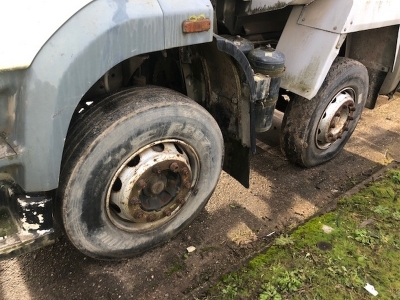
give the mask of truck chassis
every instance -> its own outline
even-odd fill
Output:
[[[249,188],[249,159],[256,149],[256,133],[269,130],[275,109],[284,112],[280,146],[290,161],[304,167],[316,166],[332,159],[340,152],[355,129],[364,107],[373,110],[378,94],[391,95],[398,89],[400,80],[399,39],[400,7],[396,1],[302,0],[283,1],[271,0],[194,0],[113,1],[109,0],[37,1],[20,0],[0,5],[6,14],[0,20],[4,45],[0,50],[0,201],[3,233],[0,250],[3,259],[53,243],[55,234],[53,220],[57,223],[75,247],[87,255],[98,259],[117,259],[141,253],[168,240],[188,225],[204,207],[211,196],[223,169],[245,186]]]

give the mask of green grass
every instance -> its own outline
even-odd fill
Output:
[[[183,269],[183,263],[181,262],[175,262],[165,273],[165,275],[170,276],[175,273]]]
[[[384,178],[370,184],[353,196],[339,200],[337,210],[311,220],[296,229],[289,235],[283,235],[275,240],[274,244],[263,254],[259,255],[238,271],[224,276],[219,283],[209,290],[206,299],[331,299],[375,299],[363,288],[368,282],[379,292],[378,299],[400,299],[400,281],[399,277],[400,263],[400,170],[389,170]],[[331,233],[325,233],[322,229],[323,224],[334,229]]]

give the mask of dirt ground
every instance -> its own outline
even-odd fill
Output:
[[[390,101],[385,97],[380,97],[379,106],[374,110],[365,110],[357,129],[342,153],[329,163],[310,169],[303,169],[290,164],[281,153],[277,144],[277,135],[279,131],[279,117],[275,123],[275,128],[259,137],[258,152],[252,159],[250,190],[244,188],[224,172],[216,190],[205,209],[190,227],[166,244],[132,259],[115,262],[97,261],[86,257],[71,246],[64,237],[60,237],[54,245],[20,257],[0,262],[0,299],[189,299],[202,298],[206,290],[223,274],[239,267],[250,257],[266,248],[271,241],[282,232],[287,231],[314,215],[333,208],[337,198],[358,183],[371,176],[391,160],[400,161],[400,97],[396,95],[395,99]],[[197,249],[188,255],[186,249],[192,245]]]

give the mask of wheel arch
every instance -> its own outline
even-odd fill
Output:
[[[399,45],[398,38],[399,34],[398,15],[398,10],[394,9],[394,2],[382,4],[378,1],[371,1],[367,2],[359,0],[350,1],[342,0],[329,0],[325,1],[316,1],[304,6],[297,6],[293,8],[277,46],[277,49],[286,55],[286,70],[282,80],[282,87],[309,100],[315,96],[320,88],[334,60],[345,45],[346,51],[345,56],[359,61],[367,67],[371,78],[370,83],[369,98],[366,106],[372,109],[385,77],[389,77],[381,92],[387,93],[397,85],[398,74],[387,76],[394,66]],[[342,14],[336,14],[340,10]]]
[[[95,1],[85,7],[61,27],[48,41],[42,48],[27,71],[21,88],[20,97],[21,106],[16,115],[16,139],[19,145],[19,164],[23,166],[23,170],[18,170],[14,176],[17,182],[27,191],[51,190],[57,187],[62,154],[66,135],[72,114],[82,97],[101,76],[118,63],[128,58],[144,53],[164,49],[163,14],[160,7],[153,5],[148,2],[130,4],[123,1],[115,1],[113,5],[106,1]],[[37,170],[41,170],[40,176],[35,176]]]
[[[357,60],[367,68],[369,76],[369,85],[368,98],[366,104],[367,108],[373,109],[379,94],[388,94],[394,90],[399,80],[398,62],[399,36],[400,36],[399,25],[394,25],[390,26],[377,28],[350,33],[347,38],[346,45],[346,57]]]
[[[11,163],[18,166],[12,176],[27,191],[37,191],[50,190],[57,187],[63,149],[68,127],[74,110],[83,96],[98,79],[114,66],[130,57],[174,47],[206,42],[212,40],[212,30],[187,34],[182,32],[182,23],[192,15],[203,15],[213,21],[212,8],[208,0],[199,0],[194,4],[181,1],[179,13],[173,9],[175,1],[167,0],[163,1],[157,0],[148,1],[98,0],[90,3],[79,11],[57,30],[41,49],[26,72],[21,86],[18,100],[20,104],[16,112],[16,125],[11,138],[19,156]],[[36,175],[40,171],[40,178]],[[12,164],[5,162],[6,166]]]

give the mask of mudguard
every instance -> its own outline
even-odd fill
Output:
[[[212,41],[212,29],[205,32],[186,34],[182,32],[182,22],[194,16],[209,18],[213,25],[213,12],[211,3],[206,0],[185,1],[161,0],[139,0],[135,1],[115,0],[97,0],[90,3],[81,9],[60,27],[42,47],[35,57],[29,68],[18,78],[23,82],[13,96],[16,100],[15,110],[7,113],[13,115],[9,119],[15,120],[7,134],[7,142],[17,152],[16,156],[0,159],[0,172],[6,169],[26,192],[45,191],[57,188],[63,147],[70,120],[76,106],[88,89],[108,70],[125,59],[141,54],[186,45]],[[0,89],[8,89],[5,83],[0,79]],[[178,7],[176,15],[172,7]]]

